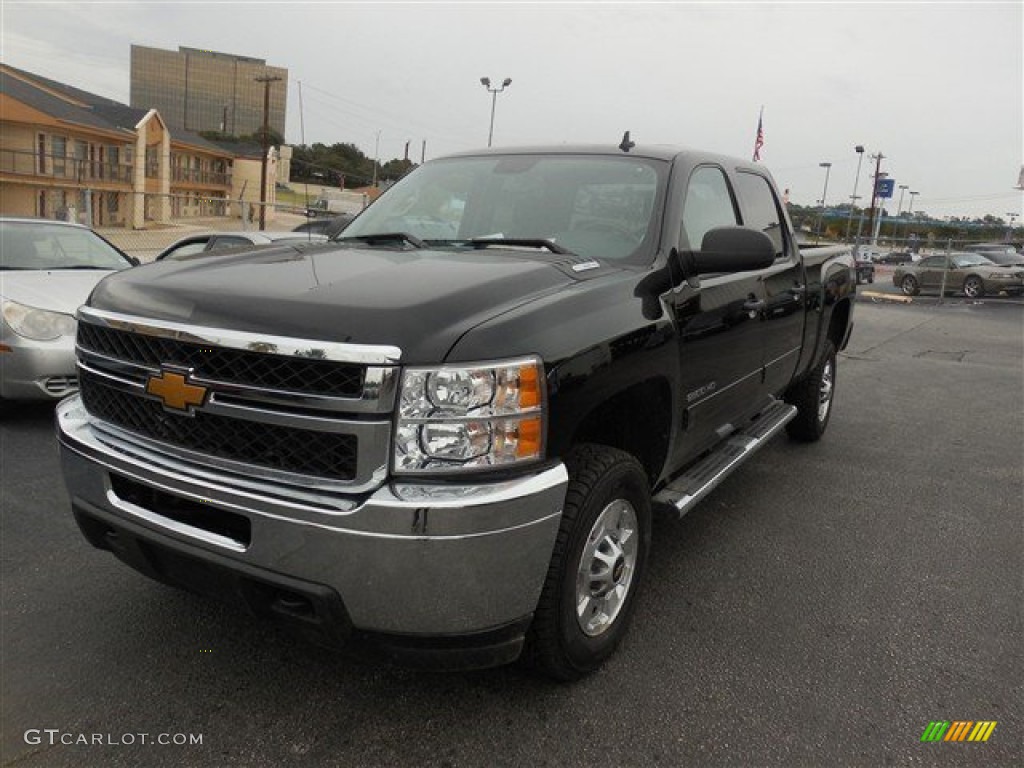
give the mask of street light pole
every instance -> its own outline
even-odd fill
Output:
[[[818,222],[817,231],[819,241],[821,236],[821,231],[826,204],[827,193],[830,170],[832,163],[830,162],[821,162],[818,166],[826,169],[824,185],[821,203],[822,207]]]
[[[910,187],[907,185],[899,185],[900,193],[896,217],[896,222],[893,228],[893,235],[894,241],[898,236],[899,224],[902,208],[903,197],[905,192]]]
[[[511,78],[505,78],[500,87],[496,88],[492,88],[490,79],[487,77],[481,77],[480,81],[487,91],[492,94],[492,103],[490,119],[490,124],[488,140],[488,147],[492,146],[494,119],[495,115],[496,101],[497,94],[503,92],[505,88],[509,86],[512,82]]]
[[[1013,212],[1007,212],[1006,214],[1009,218],[1009,224],[1006,236],[1006,241],[1009,242],[1013,236],[1014,222],[1018,215],[1017,213]]]
[[[857,190],[862,160],[865,149],[862,145],[856,145],[855,150],[858,155],[858,163],[853,190],[851,197],[851,205],[846,234],[846,239],[849,243],[854,207],[857,198]]]
[[[908,208],[908,219],[906,229],[906,236],[909,241],[910,230],[910,226],[912,219],[912,214],[915,196],[920,193],[916,191],[909,191],[910,197],[911,195],[910,202]]]
[[[875,246],[877,242],[878,229],[881,221],[881,197],[879,191],[879,183],[882,178],[888,175],[881,172],[880,167],[881,160],[885,157],[880,151],[877,155],[870,156],[876,160],[876,169],[874,177],[869,223],[869,230],[871,233],[871,245]],[[876,203],[879,209],[876,212]],[[858,227],[858,238],[860,231]]]

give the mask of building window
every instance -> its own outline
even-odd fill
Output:
[[[38,172],[41,176],[47,173],[46,154],[46,139],[45,134],[40,133],[38,136]],[[43,216],[42,208],[39,209],[39,215]],[[41,197],[42,201],[45,198]]]
[[[116,192],[110,192],[106,194],[106,208],[108,213],[114,214],[119,212],[119,194]]]
[[[61,136],[52,136],[51,141],[53,172],[53,176],[65,176],[66,172],[65,157],[66,159],[67,142],[66,138]]]

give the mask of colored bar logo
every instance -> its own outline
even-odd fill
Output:
[[[921,737],[921,742],[961,742],[965,741],[974,742],[987,742],[998,723],[995,721],[931,721],[925,729]]]

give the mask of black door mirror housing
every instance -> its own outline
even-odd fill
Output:
[[[688,251],[681,254],[686,274],[693,275],[747,271],[762,269],[772,265],[776,256],[774,243],[765,233],[746,227],[734,226],[712,228],[703,237],[700,251]]]

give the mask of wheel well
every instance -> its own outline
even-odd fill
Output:
[[[834,307],[831,318],[827,336],[833,343],[837,351],[841,349],[846,333],[850,317],[851,305],[849,301],[842,301]]]
[[[652,486],[657,481],[666,460],[671,426],[671,396],[668,382],[663,379],[653,379],[633,386],[599,405],[586,416],[575,432],[572,444],[593,443],[617,448],[633,455],[643,466]]]

